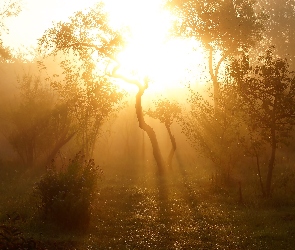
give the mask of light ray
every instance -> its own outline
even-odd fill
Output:
[[[161,92],[165,91],[169,88],[181,88],[184,81],[192,80],[191,77],[195,77],[195,72],[204,70],[202,65],[204,58],[204,52],[198,42],[191,40],[171,37],[170,33],[175,17],[163,8],[163,2],[156,0],[128,0],[124,1],[114,0],[108,0],[106,3],[106,8],[109,13],[111,27],[119,30],[127,27],[129,31],[127,38],[127,44],[123,51],[118,56],[118,60],[122,66],[121,71],[128,75],[132,74],[140,80],[147,76],[152,80],[149,88],[156,92]]]

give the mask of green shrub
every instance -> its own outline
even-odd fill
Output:
[[[14,226],[1,225],[0,228],[0,249],[6,250],[16,250],[23,249],[32,250],[36,250],[37,248],[37,243],[33,238],[29,238],[29,239],[23,237],[23,233],[17,228],[13,227]]]
[[[40,201],[39,206],[42,218],[64,228],[71,229],[84,229],[89,225],[92,205],[97,193],[97,185],[101,175],[101,170],[97,165],[96,167],[93,159],[87,160],[85,158],[81,153],[78,153],[62,170],[58,171],[55,163],[53,160],[52,164],[40,181],[36,185],[36,192]]]

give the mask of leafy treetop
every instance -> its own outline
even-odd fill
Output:
[[[173,120],[178,118],[181,112],[181,108],[180,107],[176,102],[170,101],[167,99],[161,99],[155,102],[155,110],[148,109],[147,113],[151,118],[159,119],[161,123],[166,124],[164,125],[170,127],[173,121]]]
[[[67,53],[72,52],[81,58],[88,59],[88,56],[96,51],[98,52],[100,57],[114,58],[114,55],[122,45],[122,38],[120,34],[110,28],[107,21],[108,17],[103,8],[103,4],[99,3],[87,12],[80,11],[70,18],[69,22],[59,22],[53,27],[47,30],[39,41],[40,48],[41,52],[45,52],[47,54],[51,54],[56,55],[60,50]]]
[[[176,11],[181,16],[178,28],[178,33],[185,36],[194,37],[199,40],[205,45],[228,53],[235,52],[238,50],[246,50],[255,44],[255,42],[260,40],[263,29],[263,24],[267,17],[264,13],[255,13],[254,8],[255,1],[251,0],[197,0],[172,0],[168,2]]]

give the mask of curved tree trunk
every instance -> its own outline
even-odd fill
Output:
[[[155,132],[151,126],[150,126],[145,122],[143,113],[142,108],[141,99],[147,86],[143,87],[139,87],[139,90],[136,96],[136,103],[135,105],[137,118],[139,123],[139,127],[146,132],[151,142],[153,150],[153,155],[157,164],[158,168],[159,174],[162,174],[164,171],[164,166],[165,166],[161,153],[157,139]]]
[[[172,146],[172,147],[169,154],[168,159],[168,165],[171,169],[172,165],[172,161],[174,154],[176,150],[176,141],[174,136],[172,135],[170,127],[168,124],[165,124],[165,126],[168,132],[169,136]]]
[[[158,168],[158,172],[160,175],[164,173],[165,165],[161,153],[156,135],[156,134],[152,127],[148,125],[145,121],[142,109],[142,97],[144,93],[144,92],[148,87],[148,83],[146,79],[143,86],[140,82],[136,80],[132,79],[129,78],[119,74],[117,71],[120,67],[120,66],[119,62],[115,68],[114,68],[112,72],[112,76],[120,79],[123,80],[128,83],[136,85],[138,88],[138,92],[136,96],[136,102],[135,106],[137,118],[138,120],[139,126],[142,130],[146,132],[151,142],[153,150],[153,155],[156,162]]]

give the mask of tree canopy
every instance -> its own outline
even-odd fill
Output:
[[[6,60],[10,58],[11,56],[10,52],[8,47],[4,46],[3,43],[1,36],[4,32],[5,33],[9,32],[5,24],[5,20],[9,17],[16,16],[20,13],[21,9],[21,5],[20,1],[16,0],[4,0],[4,2],[2,6],[0,6],[0,59],[2,60]]]
[[[236,55],[242,51],[248,51],[256,42],[261,40],[264,29],[264,23],[267,17],[263,12],[255,13],[254,1],[250,0],[240,0],[236,1],[230,0],[202,0],[198,1],[194,0],[172,0],[167,3],[180,17],[175,30],[177,35],[188,37],[192,37],[200,41],[209,52],[209,62],[208,60],[209,71],[213,85],[215,110],[217,113],[219,102],[220,86],[218,76],[221,64],[224,60],[230,56]],[[217,54],[221,54],[221,58],[216,57]]]
[[[81,150],[85,151],[86,155],[92,154],[95,141],[99,133],[99,129],[107,117],[119,107],[119,103],[123,97],[123,93],[118,91],[116,87],[111,81],[105,71],[110,60],[113,60],[115,54],[121,46],[121,38],[119,34],[111,29],[107,24],[107,16],[103,9],[102,4],[98,4],[86,12],[78,12],[70,18],[69,22],[60,22],[56,24],[51,28],[47,30],[39,41],[39,51],[47,56],[55,56],[61,58],[60,66],[62,70],[63,74],[56,74],[50,77],[51,85],[65,102],[71,105],[69,109],[75,121],[80,129],[77,134],[80,139]]]
[[[231,75],[234,77],[237,83],[239,97],[242,104],[240,107],[244,110],[244,120],[248,127],[249,133],[256,134],[260,136],[251,138],[251,147],[257,147],[258,144],[265,144],[270,146],[270,153],[268,165],[268,171],[267,175],[265,195],[270,196],[273,171],[275,165],[276,151],[280,144],[286,144],[290,139],[290,134],[295,123],[295,77],[294,72],[290,71],[287,60],[279,58],[274,55],[274,48],[269,48],[264,55],[260,56],[258,65],[250,66],[247,58],[243,58],[239,61],[237,60],[233,62]]]

